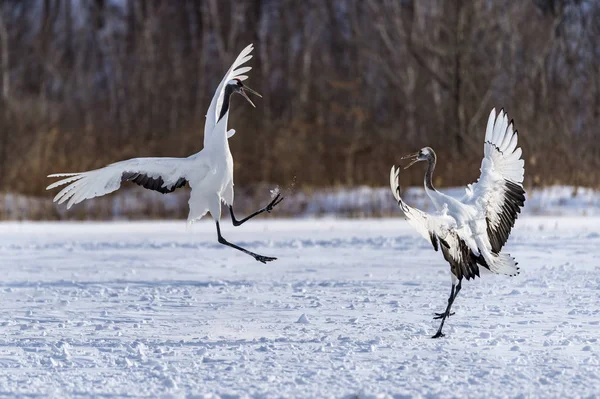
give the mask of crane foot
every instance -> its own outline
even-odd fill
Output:
[[[434,313],[435,315],[434,320],[452,316],[453,315],[455,315],[455,312],[452,312],[448,314],[444,313]]]

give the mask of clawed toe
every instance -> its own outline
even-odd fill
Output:
[[[275,206],[282,202],[284,198],[285,197],[281,197],[280,199],[273,204],[273,206]]]
[[[434,339],[439,338],[441,337],[443,337],[446,335],[444,334],[440,331],[438,331],[435,335],[430,338]]]
[[[260,255],[256,255],[255,258],[258,261],[263,263],[264,264],[271,261],[277,260],[277,258],[273,257],[264,256]]]
[[[455,312],[452,312],[446,316],[446,314],[444,313],[434,313],[435,315],[434,320],[439,319],[446,317],[444,316],[449,317],[455,314]]]
[[[281,197],[281,195],[279,192],[274,199],[267,205],[266,210],[269,214],[273,209],[273,208],[277,205],[282,201],[283,201],[284,197]]]

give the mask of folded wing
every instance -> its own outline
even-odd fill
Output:
[[[456,220],[448,215],[431,215],[409,206],[403,200],[400,195],[399,176],[400,169],[392,167],[390,174],[390,185],[395,198],[400,208],[403,212],[409,224],[427,240],[431,242],[436,252],[441,247],[444,258],[450,263],[452,272],[457,279],[466,278],[467,280],[479,275],[479,270],[478,263],[482,263],[481,259],[475,256],[466,244],[459,236],[456,232]]]

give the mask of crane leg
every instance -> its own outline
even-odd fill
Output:
[[[274,257],[269,257],[257,254],[232,243],[228,242],[221,234],[219,222],[216,220],[216,225],[218,237],[218,242],[224,245],[231,247],[247,254],[253,257],[258,261],[264,263],[272,261],[278,259]]]
[[[440,317],[435,318],[441,318],[442,320],[437,332],[432,338],[439,338],[444,336],[442,329],[444,325],[445,319],[451,315],[450,310],[453,303],[456,297],[461,289],[461,284],[462,280],[459,280],[458,284],[455,286],[453,283],[450,296],[448,300],[448,304],[445,312],[440,315]]]
[[[278,205],[284,198],[278,193],[274,199],[266,206],[243,219],[239,220],[236,219],[234,213],[232,205],[229,206],[230,213],[232,222],[234,226],[238,226],[244,223],[254,217],[266,211],[266,212],[270,213],[276,205]]]

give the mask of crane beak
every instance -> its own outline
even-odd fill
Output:
[[[405,170],[412,166],[414,164],[419,161],[419,157],[418,159],[419,153],[417,153],[419,152],[415,153],[404,156],[401,158],[402,160],[407,159],[412,159],[412,160],[408,165],[404,167]]]
[[[261,98],[263,97],[257,92],[253,90],[246,86],[244,86],[239,92],[252,106],[256,108],[255,104],[252,101],[248,96],[246,92],[246,91],[252,94],[256,95]]]
[[[261,96],[259,93],[252,89],[247,86],[244,86],[245,91],[247,91],[252,94],[258,96],[260,98],[262,98],[262,94]]]
[[[244,90],[243,89],[238,92],[252,105],[252,106],[256,108],[255,104],[252,101],[248,96]]]

